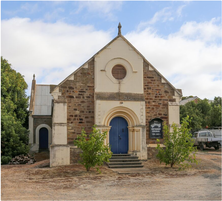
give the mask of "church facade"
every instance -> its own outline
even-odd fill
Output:
[[[170,125],[173,123],[179,124],[179,102],[182,96],[181,90],[177,89],[150,63],[146,59],[121,33],[121,29],[119,26],[119,33],[115,38],[74,72],[57,85],[38,85],[34,78],[32,84],[32,89],[30,105],[30,143],[33,151],[38,152],[44,147],[50,149],[50,166],[68,165],[75,162],[78,154],[78,149],[73,145],[73,141],[81,131],[83,127],[87,133],[90,133],[94,124],[102,131],[107,131],[107,137],[104,143],[109,144],[113,153],[118,154],[129,153],[137,156],[142,160],[152,157],[152,153],[156,146],[156,139],[160,139],[160,143],[163,143],[163,134],[162,129],[163,123]]]

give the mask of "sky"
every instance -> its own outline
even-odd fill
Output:
[[[176,88],[183,90],[183,96],[197,96],[202,99],[206,98],[212,100],[216,96],[222,96],[222,53],[221,40],[222,36],[221,21],[221,1],[1,1],[1,54],[12,66],[12,68],[23,75],[29,87],[26,95],[30,95],[31,82],[34,73],[38,84],[58,84],[90,58],[110,41],[118,35],[118,23],[121,22],[122,26],[122,35]]]

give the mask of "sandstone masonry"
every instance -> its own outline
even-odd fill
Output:
[[[50,162],[50,167],[62,165],[78,162],[81,151],[74,146],[74,141],[84,128],[87,134],[91,133],[93,125],[97,123],[97,128],[101,131],[107,131],[107,137],[104,141],[104,144],[110,144],[112,152],[118,154],[128,153],[137,155],[142,161],[156,156],[156,139],[150,139],[150,123],[152,120],[152,136],[162,136],[161,129],[161,123],[169,125],[173,123],[179,124],[179,103],[182,93],[166,80],[127,39],[122,36],[119,29],[119,34],[111,41],[78,69],[56,86],[49,85],[41,86],[35,85],[35,77],[33,76],[32,96],[30,103],[30,143],[36,143],[32,150],[38,150],[38,145],[40,141],[39,136],[43,140],[43,132],[39,135],[41,128],[45,127],[49,132]],[[124,77],[119,78],[119,74],[124,71]],[[163,144],[163,139],[160,139],[160,143]],[[39,142],[31,142],[35,140]]]
[[[146,104],[146,124],[147,144],[155,144],[157,143],[155,139],[150,139],[149,136],[149,123],[152,119],[156,118],[160,118],[161,119],[167,124],[168,124],[168,102],[175,102],[175,99],[173,98],[174,94],[174,91],[171,86],[170,87],[168,83],[162,83],[161,79],[162,79],[160,75],[158,75],[156,71],[152,70],[149,70],[149,64],[145,62],[144,63],[144,96]],[[159,143],[163,143],[163,139],[161,139]]]
[[[67,136],[68,144],[73,145],[73,140],[76,139],[77,135],[81,133],[82,128],[85,128],[86,133],[90,133],[94,124],[94,67],[94,59],[88,63],[88,68],[82,68],[74,74],[74,80],[67,80],[61,85],[59,89],[63,96],[67,101]]]

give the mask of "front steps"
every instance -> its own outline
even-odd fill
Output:
[[[105,164],[107,164],[109,168],[141,168],[143,167],[142,162],[137,158],[139,157],[128,154],[113,154],[111,158],[108,160],[111,161]]]

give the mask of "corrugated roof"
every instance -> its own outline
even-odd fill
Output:
[[[33,115],[51,115],[52,113],[52,100],[53,98],[50,93],[50,85],[36,85],[35,97],[34,110]]]
[[[195,97],[191,97],[183,100],[181,102],[180,100],[180,105],[184,105],[189,102],[193,101],[197,99],[199,99],[196,95]]]

